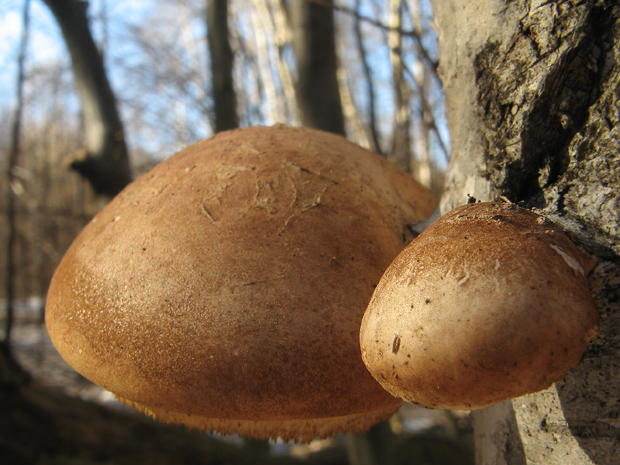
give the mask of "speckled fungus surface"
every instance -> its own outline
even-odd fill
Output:
[[[406,223],[422,220],[433,211],[437,200],[396,166],[338,136],[314,130],[279,127],[232,130],[193,145],[165,161],[131,184],[88,224],[65,255],[52,280],[46,306],[47,327],[55,347],[78,372],[117,395],[123,401],[166,422],[183,423],[190,427],[255,437],[305,441],[346,431],[359,432],[397,412],[402,402],[384,391],[366,370],[361,359],[358,335],[363,312],[385,268],[405,245]]]
[[[570,368],[578,364],[588,342],[598,334],[598,316],[590,294],[586,277],[591,261],[558,227],[543,217],[512,204],[480,203],[457,208],[438,219],[399,254],[382,277],[363,319],[360,335],[363,360],[374,377],[392,394],[420,406],[456,409],[474,409],[544,389],[565,376]]]

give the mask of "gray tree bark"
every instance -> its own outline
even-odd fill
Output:
[[[228,18],[228,0],[207,0],[207,36],[211,61],[212,83],[212,95],[214,103],[214,128],[216,132],[237,128],[239,123],[236,94],[234,89],[233,76],[234,55],[229,41]]]
[[[618,256],[620,255],[620,5],[610,1],[469,0],[435,0],[434,7],[440,47],[440,73],[444,86],[448,118],[453,148],[441,208],[443,213],[468,201],[468,195],[480,200],[493,200],[501,196],[536,210],[562,225],[582,247],[602,261],[590,276],[591,288],[601,316],[601,334],[590,345],[581,362],[567,377],[547,390],[473,412],[478,465],[565,464],[620,464],[620,321]]]
[[[289,5],[291,26],[293,34],[293,46],[296,57],[298,74],[296,94],[301,118],[302,125],[345,135],[344,117],[337,76],[337,58],[335,42],[333,0],[316,1],[302,0],[292,0]]]
[[[74,78],[81,100],[83,112],[85,138],[84,143],[84,151],[71,163],[71,167],[89,181],[95,191],[100,194],[111,196],[116,194],[131,181],[131,172],[123,127],[117,107],[115,98],[106,74],[102,57],[94,42],[90,31],[86,14],[87,2],[80,0],[44,0],[58,22],[71,57]]]

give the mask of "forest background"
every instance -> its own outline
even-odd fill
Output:
[[[2,46],[0,109],[0,159],[5,177],[0,184],[0,243],[6,245],[0,264],[5,302],[41,304],[52,270],[73,237],[107,199],[93,191],[113,196],[129,179],[189,143],[225,128],[281,122],[330,130],[387,155],[441,195],[441,213],[474,199],[487,202],[501,197],[537,211],[560,224],[573,239],[600,262],[587,278],[600,316],[600,335],[590,343],[580,363],[549,389],[471,412],[478,465],[573,464],[617,465],[620,454],[620,267],[620,4],[611,0],[434,0],[434,21],[427,1],[398,0],[236,0],[125,2],[82,2],[78,0],[4,1],[0,32],[14,31],[12,42]],[[160,436],[161,430],[39,387],[7,357],[7,349],[37,339],[14,330],[13,345],[6,345],[11,313],[5,312],[0,352],[0,448],[13,454],[13,463],[165,463],[164,457],[172,457],[172,463],[196,463],[192,450],[210,448],[209,463],[257,463],[259,455],[234,453],[200,436],[191,448],[175,432]],[[381,429],[369,432],[383,465],[388,453],[396,463],[432,463],[424,453],[448,451],[448,446],[425,437],[417,451],[395,456],[400,449]],[[373,457],[372,448],[327,462],[323,456],[320,463],[349,463]],[[47,26],[29,27],[30,34],[19,36],[15,23],[30,24],[27,10],[34,21],[45,17]],[[45,6],[54,12],[73,59],[63,52],[58,31]],[[472,463],[472,454],[459,453],[459,459],[447,459],[443,463]],[[29,368],[51,366],[36,353]],[[44,59],[48,50],[58,50],[57,59]],[[16,322],[28,307],[16,305]],[[444,95],[450,138],[443,116]]]
[[[7,167],[12,144],[12,130],[16,115],[19,52],[24,28],[23,1],[5,0],[0,5],[0,82],[4,91],[0,95],[0,162],[4,178],[0,184],[0,243],[6,243],[8,228],[6,217],[9,184],[16,198],[16,225],[14,297],[40,305],[55,265],[78,231],[108,200],[94,194],[88,182],[67,167],[84,153],[85,123],[67,49],[55,18],[43,1],[30,1],[29,32],[24,52],[19,153],[14,167]],[[337,82],[347,138],[390,157],[439,194],[449,154],[449,140],[444,113],[441,85],[437,76],[437,39],[432,27],[432,11],[428,0],[350,0],[333,9],[337,58]],[[121,116],[134,177],[190,144],[213,134],[217,126],[213,97],[213,81],[206,23],[206,2],[198,0],[97,0],[90,2],[87,11],[91,31],[102,57]],[[229,5],[229,43],[235,60],[232,69],[239,127],[282,123],[300,126],[302,117],[295,93],[300,77],[293,43],[294,35],[284,2],[276,0],[230,0]],[[0,254],[0,282],[6,282],[7,254]],[[6,286],[0,286],[0,312],[6,307]],[[311,85],[320,88],[323,84],[314,81]]]
[[[82,228],[129,178],[125,173],[103,172],[103,185],[82,162],[91,158],[106,161],[105,149],[93,158],[92,147],[108,143],[101,127],[111,122],[93,115],[93,104],[84,93],[85,70],[77,71],[69,36],[86,25],[104,67],[94,79],[106,76],[119,122],[111,118],[116,137],[122,136],[123,156],[129,160],[132,179],[184,147],[226,128],[280,124],[312,126],[340,134],[393,160],[440,196],[450,148],[441,84],[438,77],[438,49],[429,0],[348,0],[339,2],[295,0],[94,0],[90,2],[47,0],[1,0],[0,5],[0,111],[0,257],[0,348],[9,348],[19,363],[44,381],[83,398],[108,403],[112,399],[69,370],[56,369],[63,363],[53,352],[42,324],[46,289],[61,256]],[[472,461],[471,437],[463,452],[459,445],[425,441],[435,455],[459,454],[464,464]],[[455,435],[456,419],[439,412],[421,420]],[[62,442],[21,448],[13,445],[16,453],[34,456],[44,450],[62,450]],[[60,18],[68,5],[85,10],[86,24]],[[81,404],[69,404],[71,412],[56,407],[53,413],[70,418],[75,411],[96,416]],[[373,463],[372,453],[354,459],[350,450],[345,462]],[[109,437],[100,446],[113,452]],[[6,419],[7,427],[16,432],[20,427]],[[104,453],[91,447],[88,456]],[[31,437],[37,437],[36,431],[25,429]],[[2,382],[8,370],[0,368]],[[101,425],[115,424],[108,417]],[[229,65],[230,76],[221,75]]]

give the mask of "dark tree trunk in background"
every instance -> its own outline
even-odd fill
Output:
[[[54,15],[61,29],[70,54],[75,82],[80,95],[83,111],[85,136],[84,145],[84,153],[71,163],[71,167],[89,181],[95,191],[100,194],[111,196],[116,194],[131,181],[131,174],[127,148],[125,141],[123,127],[118,111],[115,98],[105,72],[103,60],[95,44],[90,31],[86,14],[87,2],[79,0],[44,0]]]
[[[345,131],[344,118],[337,74],[337,58],[335,42],[334,13],[330,5],[334,5],[332,0],[317,2],[306,0],[292,0],[289,5],[289,13],[293,35],[293,46],[296,57],[298,74],[296,94],[301,118],[302,125],[344,135]]]
[[[588,278],[601,316],[601,335],[591,343],[580,365],[571,370],[567,377],[547,390],[474,412],[478,465],[564,464],[618,464],[620,455],[620,322],[618,258],[620,247],[620,5],[611,1],[567,1],[437,0],[433,2],[440,47],[440,74],[443,82],[453,150],[446,179],[447,192],[442,199],[442,213],[467,202],[468,194],[483,202],[501,196],[542,213],[563,226],[586,250],[599,256],[603,262]]]
[[[207,36],[211,61],[212,83],[212,90],[214,105],[214,128],[216,132],[237,128],[239,124],[236,96],[233,83],[233,53],[229,41],[228,18],[228,0],[207,0]]]

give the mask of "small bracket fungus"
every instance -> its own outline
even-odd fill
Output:
[[[385,268],[402,249],[406,225],[429,216],[437,203],[433,196],[392,163],[335,135],[314,130],[278,126],[227,131],[192,146],[163,162],[126,188],[84,229],[63,258],[51,282],[46,307],[46,322],[54,345],[69,364],[86,377],[116,394],[121,400],[161,420],[225,434],[234,432],[253,437],[309,440],[346,431],[359,432],[392,415],[403,402],[384,391],[367,372],[361,360],[358,335],[363,312]]]
[[[569,369],[579,362],[588,342],[598,334],[598,316],[589,291],[586,275],[592,265],[589,257],[570,241],[558,227],[541,216],[512,204],[478,203],[456,208],[434,222],[398,255],[383,275],[363,318],[360,337],[363,359],[372,375],[392,394],[420,406],[454,409],[474,409],[544,389],[565,376]]]

